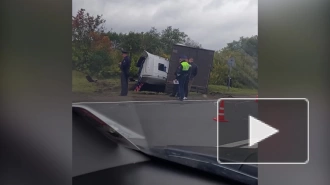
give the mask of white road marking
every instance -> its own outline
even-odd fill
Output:
[[[235,107],[239,104],[248,103],[252,101],[252,100],[248,101],[244,101],[238,102],[235,103]]]
[[[245,144],[249,144],[249,139],[245,140],[244,140],[231,143],[225,144],[218,147],[235,147],[240,146]]]
[[[162,100],[164,101],[158,100],[160,101],[127,101],[111,102],[78,102],[72,103],[72,105],[87,104],[116,104],[121,103],[119,104],[126,103],[158,103],[175,102],[180,102],[177,100]],[[184,100],[186,101],[182,101],[185,102],[213,102],[218,100]]]
[[[222,147],[231,148],[237,147],[242,148],[258,148],[258,144],[252,145],[254,146],[249,147],[249,139],[245,140],[244,140],[231,143],[225,144],[218,147]],[[243,145],[245,146],[242,146]]]
[[[250,147],[248,146],[250,145],[247,145],[239,148],[258,148],[258,144],[256,144]]]

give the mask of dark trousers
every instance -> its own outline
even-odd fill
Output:
[[[178,84],[173,84],[173,88],[172,91],[171,96],[175,97],[178,93]]]
[[[187,75],[182,75],[178,78],[179,84],[179,89],[178,87],[179,93],[179,99],[182,100],[183,100],[183,99],[185,95],[185,91],[184,91],[186,79],[187,77]]]
[[[121,91],[120,95],[123,96],[127,96],[128,92],[128,75],[126,73],[122,72],[121,73]]]
[[[185,94],[184,97],[188,97],[189,89],[189,77],[186,77],[185,83],[184,86],[184,90]]]

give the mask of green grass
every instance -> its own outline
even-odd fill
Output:
[[[100,92],[108,91],[109,92],[118,92],[120,89],[120,79],[100,79],[99,81],[98,79],[97,86],[97,91]]]
[[[97,83],[92,82],[88,82],[86,78],[86,75],[81,72],[73,70],[72,73],[72,92],[83,93],[102,93],[106,92],[109,93],[118,93],[120,90],[120,79],[98,79],[93,77],[94,80],[97,79]]]
[[[95,83],[91,83],[87,81],[86,77],[87,76],[82,73],[77,71],[72,71],[72,92],[79,92],[88,93],[95,92],[97,89],[97,85]]]
[[[227,86],[217,85],[209,85],[208,87],[209,93],[220,93],[224,94],[239,95],[256,95],[258,94],[258,90],[256,89],[250,89],[234,88],[230,88],[229,91]]]
[[[165,95],[165,93],[161,92],[146,91],[140,91],[138,92],[132,92],[135,94],[152,95]]]
[[[95,83],[88,82],[86,78],[86,75],[80,72],[76,71],[72,71],[72,92],[85,93],[105,93],[103,92],[112,93],[116,93],[120,91],[120,79],[100,79]],[[235,95],[257,95],[258,93],[257,89],[247,89],[235,88],[231,88],[228,90],[226,86],[216,85],[209,85],[209,94],[213,94],[211,93],[218,94],[216,93]],[[162,95],[163,93],[148,92],[144,91],[146,92],[137,92],[133,94],[143,94],[158,95]],[[195,93],[191,91],[190,95],[195,95]],[[130,85],[135,85],[132,83],[130,83]],[[198,95],[197,92],[196,95]]]

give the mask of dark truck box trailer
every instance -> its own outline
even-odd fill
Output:
[[[197,64],[198,68],[198,73],[194,80],[191,88],[191,92],[195,92],[202,93],[206,94],[207,93],[210,74],[212,67],[213,63],[214,53],[216,51],[210,50],[190,47],[178,44],[174,44],[172,49],[171,58],[170,56],[169,66],[166,84],[165,91],[165,93],[171,93],[173,88],[173,80],[175,79],[175,75],[174,74],[177,68],[180,63],[179,60],[179,56],[181,55],[185,55],[189,57],[193,57],[194,59],[194,63]]]

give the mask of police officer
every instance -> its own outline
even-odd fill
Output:
[[[173,85],[172,93],[170,95],[171,97],[175,97],[179,96],[178,93],[178,88],[179,84],[173,84]],[[181,61],[178,62],[180,62],[178,66],[177,67],[176,71],[174,72],[175,78],[176,76],[175,80],[178,80],[177,72],[181,69],[179,69],[181,66]]]
[[[128,92],[128,81],[129,73],[130,69],[131,61],[128,55],[128,52],[124,50],[122,50],[122,53],[123,59],[120,63],[121,77],[121,91],[120,96],[127,96]]]
[[[185,91],[185,95],[184,99],[187,99],[188,95],[188,94],[190,91],[192,83],[198,72],[198,67],[194,62],[194,60],[191,56],[188,61],[191,66],[189,70],[189,73],[187,79],[186,77],[185,88],[184,86]]]
[[[181,64],[177,69],[177,73],[176,71],[178,82],[179,80],[179,88],[178,86],[179,94],[179,100],[182,101],[183,101],[185,94],[184,88],[185,86],[186,78],[188,77],[190,65],[187,61],[187,56],[183,55],[181,55],[179,61],[180,59]]]

